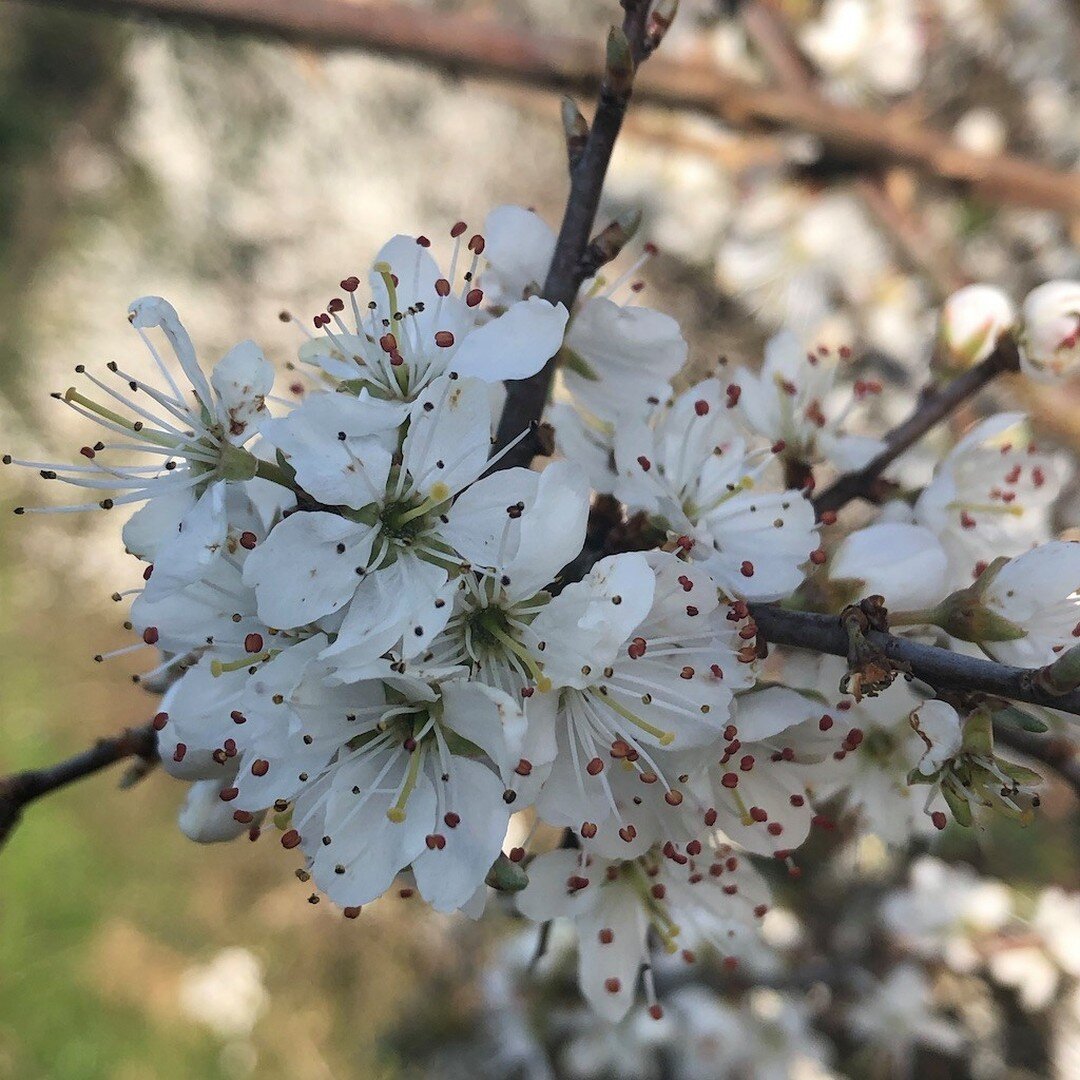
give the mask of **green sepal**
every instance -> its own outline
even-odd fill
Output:
[[[218,467],[218,475],[225,480],[240,482],[253,479],[257,474],[259,462],[255,456],[245,449],[227,443],[222,446],[220,453],[220,463]]]
[[[498,891],[507,892],[519,892],[526,888],[529,882],[528,875],[520,864],[512,862],[504,853],[500,853],[485,877],[485,883]]]
[[[950,785],[946,784],[940,788],[956,822],[965,827],[970,827],[972,823],[972,815],[970,805],[964,797],[953,790]]]

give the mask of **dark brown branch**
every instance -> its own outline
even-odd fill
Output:
[[[320,47],[349,47],[422,62],[450,73],[564,91],[592,94],[598,84],[594,43],[563,36],[543,36],[499,24],[405,5],[347,3],[342,0],[37,0],[117,14],[148,14],[257,34]],[[869,110],[836,105],[812,94],[750,85],[707,64],[676,59],[651,63],[635,87],[640,100],[661,106],[703,112],[739,129],[801,131],[816,137],[829,155],[863,166],[908,165],[928,175],[969,188],[986,199],[1073,213],[1080,211],[1080,177],[1008,155],[989,158],[962,149],[948,135]]]
[[[571,308],[588,270],[583,260],[589,245],[610,160],[632,94],[635,67],[647,58],[646,23],[650,0],[623,0],[624,13],[623,32],[631,53],[624,71],[618,61],[613,67],[610,44],[607,71],[600,88],[597,106],[581,156],[571,172],[571,186],[558,238],[542,294],[545,300]],[[540,419],[545,407],[557,360],[553,357],[539,373],[507,384],[507,398],[498,429],[495,450],[499,450]],[[500,460],[500,468],[527,466],[539,449],[532,431]]]
[[[1001,374],[1019,370],[1019,357],[1015,341],[1005,336],[987,359],[955,378],[941,390],[925,389],[910,417],[887,436],[885,449],[861,469],[844,475],[814,498],[814,505],[819,516],[825,512],[838,510],[855,498],[873,498],[875,485],[886,468],[925,434]]]
[[[4,842],[17,824],[25,807],[36,799],[94,774],[120,761],[134,757],[149,765],[157,759],[156,732],[151,724],[143,727],[128,729],[116,736],[101,740],[90,748],[61,762],[40,769],[23,771],[0,779],[0,847]]]
[[[1035,679],[1038,669],[1020,668],[958,653],[877,631],[867,631],[865,636],[870,645],[881,650],[888,659],[906,667],[914,676],[937,690],[978,691],[1012,700],[1056,709],[1080,716],[1080,689],[1058,697],[1040,688]],[[761,634],[768,642],[847,658],[850,638],[842,627],[838,616],[788,610],[772,604],[751,605],[751,614]]]

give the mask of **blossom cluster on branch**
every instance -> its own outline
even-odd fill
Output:
[[[616,276],[601,268],[568,309],[539,296],[557,239],[534,212],[501,206],[476,234],[456,223],[448,262],[439,265],[429,238],[396,236],[316,314],[279,397],[273,367],[253,342],[237,344],[207,374],[172,306],[155,296],[133,302],[128,320],[146,344],[157,377],[146,381],[115,362],[56,397],[102,430],[72,464],[6,459],[83,490],[91,502],[17,509],[17,514],[140,505],[123,529],[124,547],[146,565],[129,616],[136,644],[161,653],[147,674],[172,678],[155,720],[163,767],[190,786],[179,824],[193,840],[221,841],[272,829],[303,862],[298,874],[351,916],[390,890],[478,918],[495,888],[536,921],[568,916],[577,928],[582,991],[599,1014],[616,1021],[634,1004],[640,973],[652,1014],[659,1015],[649,970],[650,941],[688,957],[705,947],[732,961],[753,948],[771,896],[754,858],[778,859],[797,878],[796,849],[841,813],[893,843],[995,810],[1025,820],[1038,800],[1038,775],[997,753],[993,732],[999,719],[1043,731],[1046,719],[982,698],[903,679],[864,634],[891,626],[1039,672],[1056,693],[1078,686],[1080,544],[1052,539],[1048,511],[1067,477],[1059,460],[1038,450],[1022,414],[981,420],[943,456],[922,491],[896,490],[869,524],[841,532],[834,511],[817,518],[810,496],[819,477],[864,468],[887,444],[848,428],[861,402],[882,386],[844,374],[851,352],[780,334],[769,343],[760,372],[723,366],[691,386],[678,381],[689,351],[675,320],[638,304],[640,259]],[[1058,282],[1028,300],[1022,329],[961,297],[947,307],[943,338],[973,363],[1013,330],[1038,377],[1063,377],[1077,354],[1076,287]],[[562,374],[545,466],[502,468],[492,446],[508,390],[552,361]],[[851,638],[849,662],[766,645],[752,617],[755,603],[838,614]],[[603,260],[617,258],[632,231],[619,226]]]

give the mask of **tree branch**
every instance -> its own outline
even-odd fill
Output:
[[[915,677],[937,689],[979,691],[1016,701],[1052,708],[1080,716],[1080,689],[1058,696],[1048,693],[1037,684],[1035,677],[1039,669],[1020,668],[958,653],[877,631],[867,631],[865,636],[870,645],[882,651],[887,658],[906,666]],[[847,658],[850,640],[838,616],[788,610],[772,604],[751,605],[751,614],[761,634],[768,642]]]
[[[135,756],[147,765],[152,765],[157,759],[156,731],[151,723],[142,727],[129,729],[114,737],[100,740],[92,747],[61,762],[36,770],[28,770],[0,779],[0,848],[20,819],[23,809],[38,798],[92,775],[118,762]]]
[[[994,352],[985,360],[961,374],[940,390],[927,389],[922,393],[913,413],[887,436],[885,449],[860,470],[845,474],[813,499],[817,514],[838,510],[855,498],[873,498],[875,485],[886,468],[924,435],[966,401],[1001,374],[1019,370],[1019,355],[1012,337],[1003,337]]]
[[[336,0],[36,0],[116,14],[147,14],[279,38],[316,47],[349,47],[421,62],[450,73],[565,91],[592,93],[598,84],[593,43],[565,36],[543,36],[492,22],[390,3],[352,4]],[[1080,177],[1008,155],[989,158],[968,152],[946,135],[876,111],[836,105],[804,91],[756,87],[701,63],[676,59],[652,63],[635,86],[640,100],[663,106],[705,113],[739,129],[799,131],[815,136],[829,155],[864,166],[908,165],[925,174],[969,188],[990,201],[1015,203],[1070,213],[1080,211]]]
[[[622,45],[616,37],[609,38],[607,71],[601,85],[596,109],[582,153],[571,173],[571,188],[542,296],[553,304],[561,304],[570,310],[588,270],[583,261],[594,226],[607,171],[631,96],[637,66],[647,58],[646,21],[651,0],[622,0],[625,13],[622,32],[631,55],[619,58]],[[539,373],[507,384],[507,398],[496,437],[495,450],[501,449],[542,416],[557,363],[553,356]],[[527,466],[539,448],[531,430],[499,463],[499,467]]]

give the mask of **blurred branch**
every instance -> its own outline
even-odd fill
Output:
[[[919,220],[901,206],[890,190],[887,177],[880,175],[855,177],[854,189],[881,228],[889,235],[902,256],[928,279],[942,299],[965,283],[963,275],[946,253],[936,249]],[[747,34],[776,80],[788,91],[812,96],[820,102],[819,73],[802,51],[782,10],[770,0],[743,0],[739,8],[741,21]]]
[[[1009,337],[1003,337],[994,351],[987,359],[953,379],[941,391],[928,388],[922,393],[911,416],[886,436],[886,448],[861,469],[843,475],[813,500],[818,515],[839,509],[855,498],[874,498],[874,490],[883,472],[891,463],[935,426],[1001,374],[1019,370],[1019,357],[1015,342]]]
[[[648,20],[651,0],[621,0],[624,11],[622,30],[612,29],[608,39],[605,75],[600,87],[597,106],[583,145],[571,169],[571,185],[562,222],[542,294],[546,300],[570,310],[583,280],[594,270],[585,260],[612,154],[633,91],[637,69],[648,58],[659,39],[654,42],[648,37]],[[494,449],[507,446],[521,432],[537,424],[544,410],[556,365],[554,356],[539,372],[527,378],[507,383],[507,400],[501,416]],[[500,468],[527,466],[539,448],[532,430],[500,462]]]
[[[149,724],[139,728],[128,729],[114,737],[100,740],[92,747],[66,760],[41,769],[24,771],[0,779],[0,848],[20,820],[23,809],[38,798],[92,775],[127,758],[138,758],[144,770],[157,761],[156,730]]]
[[[145,14],[238,30],[324,48],[349,47],[419,62],[454,74],[591,94],[598,87],[595,44],[572,37],[538,34],[498,23],[392,3],[356,4],[333,0],[36,0],[122,15]],[[676,59],[653,62],[637,81],[636,92],[642,101],[705,113],[737,128],[794,131],[814,135],[830,155],[872,168],[904,164],[928,175],[968,187],[984,198],[1071,213],[1080,212],[1080,177],[1009,155],[986,157],[965,151],[947,135],[897,117],[870,110],[836,105],[799,89],[758,87],[718,71],[713,65]]]
[[[1080,689],[1060,696],[1048,693],[1035,681],[1039,670],[1015,667],[958,653],[878,631],[867,630],[865,640],[886,658],[907,670],[916,678],[939,690],[944,689],[976,691],[1080,715]],[[750,607],[751,615],[763,638],[768,642],[848,658],[850,642],[838,616],[788,610],[772,604],[757,604]]]

